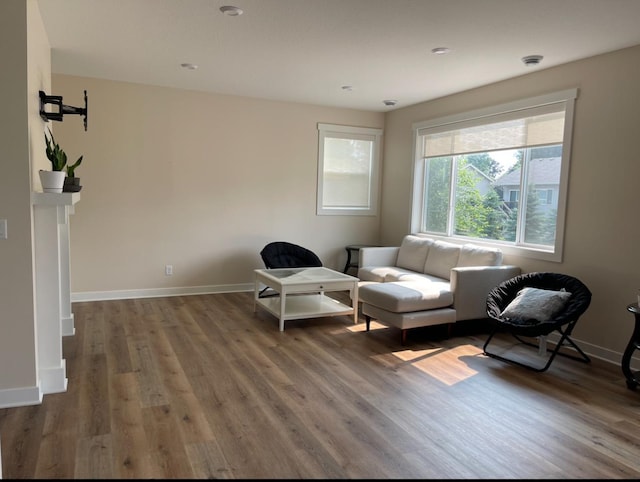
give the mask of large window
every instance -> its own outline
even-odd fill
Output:
[[[377,215],[379,180],[379,161],[382,130],[378,129],[322,124],[318,124],[319,140],[317,207],[317,215]]]
[[[438,236],[500,245],[504,251],[555,261],[561,261],[574,100],[578,91],[574,89],[468,113],[415,124],[414,131],[416,142],[411,231]]]

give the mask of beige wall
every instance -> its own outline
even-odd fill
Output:
[[[508,257],[505,261],[521,266],[525,272],[552,271],[575,275],[587,284],[593,293],[592,304],[574,331],[575,338],[584,341],[589,352],[612,359],[619,359],[633,330],[633,316],[625,310],[628,304],[636,301],[636,294],[640,286],[640,263],[638,244],[640,237],[638,182],[640,178],[640,164],[636,142],[640,133],[640,94],[638,86],[640,75],[640,46],[540,71],[513,79],[391,112],[386,116],[384,159],[381,240],[383,244],[396,244],[409,229],[412,158],[412,123],[556,91],[578,87],[579,93],[576,103],[563,263],[541,262],[521,257]]]
[[[83,187],[80,200],[71,219],[71,273],[73,297],[108,297],[112,291],[133,290],[134,295],[181,287],[207,287],[211,290],[240,289],[253,281],[253,269],[264,267],[258,251],[269,241],[284,240],[300,244],[317,253],[327,267],[342,269],[347,256],[343,246],[354,243],[376,243],[379,230],[379,216],[316,216],[317,144],[319,122],[382,128],[385,114],[210,94],[152,86],[59,75],[53,75],[53,89],[68,105],[83,105],[83,90],[87,89],[89,100],[88,132],[83,130],[80,116],[69,116],[55,126],[56,137],[73,162],[82,153],[85,161],[76,171]],[[174,276],[164,275],[165,264],[173,264]]]
[[[30,195],[32,188],[31,162],[40,167],[46,162],[42,137],[42,122],[38,114],[39,106],[38,90],[48,88],[50,80],[49,45],[35,0],[3,0],[0,5],[0,62],[2,66],[0,100],[3,112],[0,118],[0,131],[2,150],[0,157],[2,172],[0,176],[0,219],[7,219],[8,239],[0,241],[0,368],[0,403],[23,396],[22,390],[32,391],[37,384],[36,361],[34,291],[32,252],[32,223]]]

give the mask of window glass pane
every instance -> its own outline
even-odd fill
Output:
[[[498,166],[488,153],[470,155],[456,157],[456,169],[454,235],[491,239],[501,239],[502,217],[500,202],[493,188],[493,176],[498,170]]]
[[[356,208],[368,208],[370,204],[370,194],[373,146],[373,141],[325,137],[324,144],[323,189],[323,197],[322,202],[324,207],[333,208],[339,207]]]
[[[493,183],[493,186],[499,200],[499,205],[503,215],[500,219],[500,236],[494,239],[510,242],[515,242],[517,231],[520,196],[521,178],[522,180],[521,169],[526,150],[523,149],[519,150],[510,150],[494,152],[489,155],[499,164],[499,173]]]
[[[425,167],[425,194],[426,192],[423,226],[426,231],[437,233],[446,233],[448,220],[451,179],[452,167],[452,157],[440,158],[427,159]]]
[[[527,188],[528,192],[524,223],[524,242],[530,244],[553,246],[555,241],[558,200],[558,194],[560,182],[561,157],[533,157],[537,155],[533,149],[528,163],[527,174]]]

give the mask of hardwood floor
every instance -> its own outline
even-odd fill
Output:
[[[627,389],[620,367],[596,360],[587,365],[557,356],[547,373],[538,374],[485,357],[481,349],[488,332],[483,323],[458,325],[449,339],[445,326],[411,330],[405,347],[400,344],[400,331],[372,323],[372,332],[366,333],[362,321],[355,326],[349,316],[286,322],[285,332],[279,332],[277,319],[260,309],[254,315],[252,292],[163,298],[74,303],[76,335],[63,340],[69,383],[66,393],[46,395],[41,405],[0,410],[3,478],[568,478],[640,478],[640,393]]]

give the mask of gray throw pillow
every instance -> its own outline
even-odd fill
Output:
[[[572,294],[563,289],[559,291],[525,287],[519,291],[516,297],[501,313],[501,317],[516,319],[534,319],[538,321],[545,321],[552,320],[555,315],[563,308]]]

